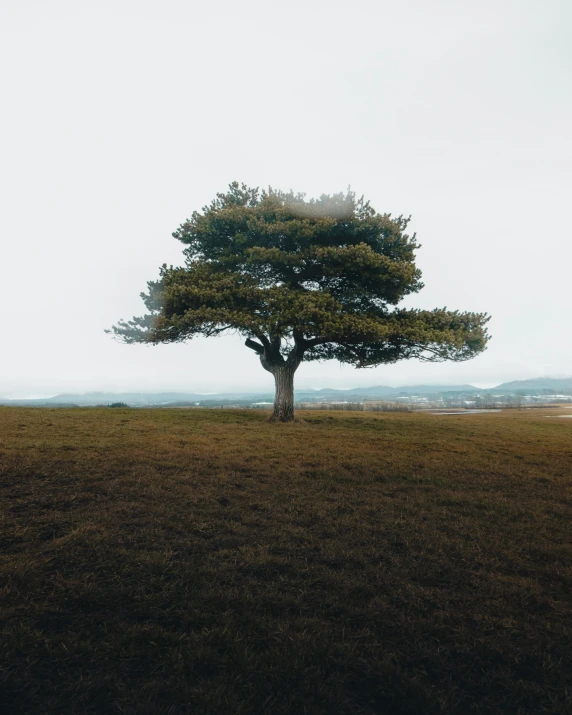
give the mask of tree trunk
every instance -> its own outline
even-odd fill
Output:
[[[294,411],[294,379],[295,369],[290,366],[281,366],[276,368],[272,371],[275,379],[275,393],[274,410],[270,420],[273,421],[287,422],[295,420]]]
[[[285,422],[298,421],[294,414],[294,375],[303,358],[304,348],[297,342],[286,359],[280,354],[280,339],[275,340],[274,344],[265,339],[264,345],[249,338],[245,341],[245,345],[256,352],[264,369],[273,374],[275,381],[275,392],[274,411],[269,421],[276,422]]]

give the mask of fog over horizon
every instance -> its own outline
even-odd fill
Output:
[[[376,211],[412,216],[410,227],[421,245],[416,255],[426,288],[402,302],[402,306],[490,313],[491,344],[481,356],[465,363],[425,364],[415,360],[360,371],[334,362],[302,364],[296,375],[296,389],[466,383],[487,388],[513,379],[572,376],[572,332],[570,321],[572,242],[565,212],[572,194],[572,82],[571,3],[562,1],[413,2],[294,0],[286,8],[259,1],[219,2],[73,0],[23,0],[0,7],[0,57],[4,68],[0,176],[3,205],[0,214],[0,308],[5,342],[0,359],[0,398],[45,397],[66,392],[218,392],[271,391],[274,382],[239,335],[158,346],[122,345],[103,332],[119,320],[145,313],[140,295],[163,263],[181,265],[183,246],[170,233],[233,181],[317,195],[351,189],[370,200]]]

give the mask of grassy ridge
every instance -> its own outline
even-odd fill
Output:
[[[547,419],[541,411],[458,416],[303,412],[303,424],[269,425],[261,412],[182,410],[30,409],[0,408],[0,501],[2,508],[0,579],[0,709],[10,713],[306,713],[426,715],[441,713],[567,713],[571,711],[572,549],[570,534],[572,465],[572,420]]]

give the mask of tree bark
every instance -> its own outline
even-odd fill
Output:
[[[259,343],[249,338],[245,342],[246,346],[258,354],[262,367],[273,374],[275,381],[275,392],[274,409],[269,421],[280,422],[297,421],[294,414],[294,375],[303,358],[304,352],[304,344],[302,339],[296,339],[293,347],[286,358],[280,352],[281,341],[279,337],[271,340],[262,336],[257,336],[261,342]]]
[[[275,391],[274,410],[270,419],[271,421],[288,422],[295,420],[294,411],[294,376],[296,368],[288,365],[273,368],[272,372],[275,380]]]

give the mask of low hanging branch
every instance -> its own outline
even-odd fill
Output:
[[[121,321],[109,331],[126,343],[143,342],[152,344],[186,341],[197,335],[210,336],[233,330],[246,337],[245,345],[257,354],[263,368],[273,374],[277,388],[272,420],[294,420],[294,374],[302,361],[335,359],[362,368],[413,358],[429,361],[465,361],[485,350],[489,337],[485,326],[490,317],[481,313],[462,313],[440,309],[429,311],[397,309],[399,301],[422,288],[421,273],[415,266],[416,239],[406,233],[409,219],[378,213],[363,199],[350,192],[306,200],[304,195],[272,190],[262,191],[235,183],[180,226],[172,235],[184,244],[185,266],[160,268],[160,280],[148,282],[148,292],[141,294],[149,313],[129,321]]]
[[[245,345],[256,352],[259,356],[260,355],[264,354],[264,346],[260,344],[249,338],[247,338],[246,342],[245,340]]]

